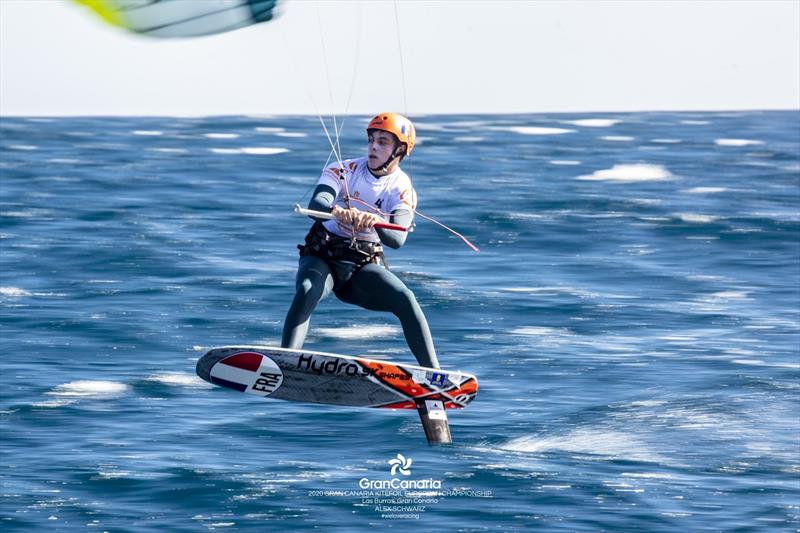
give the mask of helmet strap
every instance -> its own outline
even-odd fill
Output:
[[[378,170],[382,172],[387,172],[389,167],[395,159],[406,154],[402,152],[401,153],[400,148],[403,143],[398,142],[392,154],[386,161]]]

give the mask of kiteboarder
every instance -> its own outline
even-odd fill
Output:
[[[374,311],[391,312],[399,318],[408,345],[421,366],[439,368],[428,323],[412,291],[394,274],[387,269],[382,246],[397,249],[405,243],[409,232],[375,227],[376,223],[387,221],[408,228],[412,225],[416,203],[416,195],[409,177],[400,167],[400,162],[412,152],[415,142],[415,128],[409,119],[396,113],[382,113],[372,118],[367,127],[367,155],[361,158],[337,162],[325,168],[319,179],[308,209],[333,214],[333,220],[317,219],[306,236],[304,244],[298,245],[300,256],[296,280],[296,291],[284,323],[281,347],[301,349],[308,331],[310,316],[320,301],[333,292],[340,300]]]

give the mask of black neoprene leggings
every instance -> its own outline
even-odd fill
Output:
[[[284,324],[281,346],[286,348],[301,349],[305,340],[311,315],[318,303],[333,291],[340,300],[374,311],[390,312],[399,317],[408,346],[421,366],[439,368],[438,361],[427,321],[412,291],[395,275],[381,266],[370,263],[356,271],[354,266],[349,268],[349,263],[335,262],[330,264],[319,257],[308,255],[300,258],[296,281],[296,292]]]

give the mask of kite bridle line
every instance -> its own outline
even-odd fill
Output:
[[[402,94],[404,109],[404,116],[408,118],[408,109],[405,70],[404,65],[404,56],[402,46],[399,18],[399,12],[398,1],[394,0],[393,4],[395,17],[395,26],[397,43],[400,67]],[[409,154],[409,178],[413,179],[413,169],[414,165],[413,160]]]
[[[319,6],[319,0],[315,1],[318,26],[326,77],[331,108],[331,112],[333,123],[333,128],[335,135],[335,144],[328,132],[321,114],[318,109],[318,115],[324,131],[338,162],[339,170],[339,178],[343,183],[345,191],[345,195],[344,199],[349,211],[353,208],[350,199],[349,188],[342,157],[340,139],[340,130],[337,123],[333,94],[329,71],[329,65],[327,57],[327,48],[325,44],[325,39],[322,30],[322,24]],[[349,245],[355,249],[356,243],[356,233],[354,225],[350,224],[351,240]],[[351,80],[350,94],[348,97],[348,107],[354,86],[355,71]],[[357,57],[360,47],[356,45]],[[349,109],[345,109],[345,116],[346,116]],[[357,32],[360,35],[360,26]]]

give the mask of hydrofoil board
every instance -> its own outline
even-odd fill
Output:
[[[469,373],[430,368],[387,361],[310,351],[261,346],[228,346],[210,349],[197,361],[196,372],[205,381],[242,392],[275,399],[347,406],[396,409],[416,409],[436,419],[446,419],[445,409],[463,408],[474,399],[478,389],[477,377]]]

